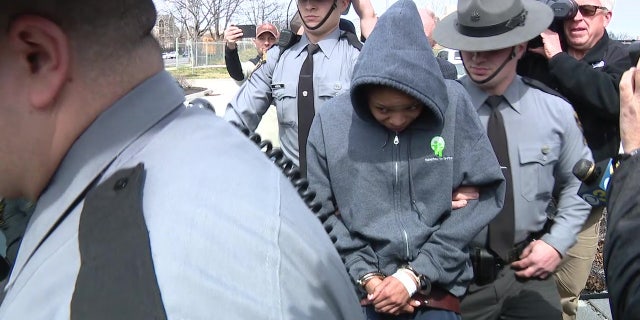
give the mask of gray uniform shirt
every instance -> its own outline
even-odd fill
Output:
[[[239,90],[237,94],[228,104],[224,117],[227,121],[232,121],[242,124],[251,130],[255,130],[264,114],[272,103],[276,106],[279,125],[279,134],[281,147],[286,156],[298,164],[299,147],[298,142],[298,123],[297,96],[299,73],[303,63],[307,56],[306,47],[310,40],[304,34],[300,41],[284,52],[278,61],[280,48],[276,46],[269,50],[267,54],[267,62],[257,69]],[[323,102],[339,94],[349,90],[353,68],[359,54],[359,50],[352,46],[346,38],[340,38],[341,32],[337,27],[332,33],[318,43],[321,50],[314,55],[314,102],[316,110],[321,106]]]
[[[73,144],[38,202],[26,232],[7,288],[7,295],[0,308],[0,319],[28,319],[33,320],[70,319],[70,304],[81,264],[78,235],[78,227],[84,203],[84,191],[94,179],[107,180],[114,172],[144,163],[145,172],[142,208],[147,228],[157,282],[168,319],[363,319],[362,313],[343,263],[320,222],[307,208],[290,182],[246,137],[210,112],[197,108],[183,108],[184,94],[167,72],[161,72],[142,83],[101,114]]]
[[[512,172],[516,230],[515,231],[515,243],[526,240],[528,234],[542,229],[547,217],[546,210],[556,184],[558,195],[558,211],[551,231],[543,236],[542,240],[553,247],[562,255],[575,243],[576,236],[590,211],[590,206],[576,195],[581,182],[572,174],[572,168],[579,159],[592,159],[592,155],[586,144],[571,105],[562,99],[532,87],[523,82],[521,77],[517,76],[504,93],[505,98],[499,107],[504,120],[508,143],[510,163],[514,168]],[[467,76],[460,80],[469,93],[482,123],[486,129],[491,109],[484,103],[488,95],[474,84]],[[474,241],[481,245],[486,243],[486,227]]]

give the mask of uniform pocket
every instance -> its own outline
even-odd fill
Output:
[[[349,83],[344,83],[337,81],[339,82],[322,82],[316,85],[318,91],[317,94],[321,101],[325,101],[334,97],[340,94],[349,90]]]
[[[274,99],[274,104],[276,105],[278,122],[281,127],[296,127],[297,119],[297,83],[286,83],[288,84],[277,86],[272,86],[272,95]]]
[[[532,201],[536,200],[537,196],[541,194],[552,190],[554,181],[553,176],[554,165],[558,161],[559,157],[560,145],[537,145],[535,146],[519,146],[519,153],[520,166],[519,170],[522,196],[528,201]]]

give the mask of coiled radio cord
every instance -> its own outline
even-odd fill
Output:
[[[234,125],[259,147],[262,152],[277,166],[280,168],[283,173],[291,182],[304,202],[305,202],[311,211],[317,214],[323,206],[319,202],[315,201],[316,193],[309,189],[309,184],[307,179],[302,177],[298,167],[287,157],[280,148],[274,147],[270,140],[263,140],[258,133],[252,132],[248,129],[234,122],[230,122]]]

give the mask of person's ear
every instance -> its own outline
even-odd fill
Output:
[[[19,63],[24,64],[27,79],[25,84],[28,89],[28,96],[30,104],[36,108],[45,108],[53,103],[59,94],[68,76],[70,64],[70,53],[69,40],[61,28],[51,21],[39,16],[31,15],[23,15],[14,19],[9,26],[8,39],[9,44],[19,56]]]
[[[338,8],[339,9],[341,13],[345,11],[349,6],[351,2],[350,0],[338,0],[339,4],[340,4]]]
[[[610,22],[612,17],[612,12],[609,10],[607,10],[604,15],[603,27],[606,28]]]
[[[515,51],[514,49],[513,53],[515,56],[511,58],[515,58],[519,60],[523,56],[527,49],[528,44],[526,41],[525,43],[521,43],[515,46]]]

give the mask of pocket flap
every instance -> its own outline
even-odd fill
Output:
[[[536,163],[543,165],[553,162],[558,160],[559,156],[559,145],[538,145],[534,146],[519,146],[519,158],[521,164]]]

